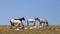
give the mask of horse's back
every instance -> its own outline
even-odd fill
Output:
[[[14,23],[22,23],[20,22],[22,21],[18,20],[11,19],[11,22]]]
[[[35,19],[28,19],[28,21],[35,21]]]
[[[42,18],[41,17],[40,21],[47,22],[47,20]]]

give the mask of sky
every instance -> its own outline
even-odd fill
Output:
[[[42,18],[47,19],[49,24],[52,25],[60,25],[60,0],[0,0],[0,25],[10,25],[10,19],[14,18],[18,18],[25,17],[26,20],[22,22],[26,25],[27,23],[27,21],[26,23],[27,19],[38,17],[38,18]]]

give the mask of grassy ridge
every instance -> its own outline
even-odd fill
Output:
[[[0,26],[0,34],[60,34],[60,26],[55,26],[43,27],[38,27],[34,29],[30,30],[31,29],[24,30],[26,29],[20,29],[19,31],[13,30],[15,29],[10,29],[10,26]]]

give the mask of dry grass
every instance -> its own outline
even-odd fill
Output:
[[[34,29],[30,30],[32,29],[25,29],[27,30],[23,29],[18,30],[20,31],[13,30],[15,29],[10,29],[10,26],[0,26],[0,34],[60,34],[60,26],[55,26],[43,27],[38,27]],[[28,26],[27,28],[29,28]]]

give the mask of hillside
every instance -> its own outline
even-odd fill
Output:
[[[19,31],[12,29],[10,29],[10,26],[0,26],[0,34],[60,34],[60,26],[55,26],[43,27],[38,27],[34,29],[25,29],[27,30],[23,29],[20,29]]]

